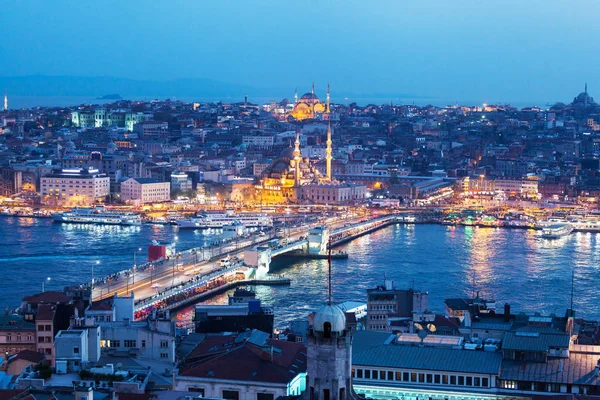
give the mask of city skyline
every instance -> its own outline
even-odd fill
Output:
[[[57,75],[104,76],[155,81],[178,79],[205,79],[232,85],[292,91],[294,87],[308,87],[313,80],[319,88],[329,83],[340,91],[364,95],[387,93],[462,102],[566,101],[588,81],[591,89],[598,87],[594,66],[599,60],[597,44],[589,39],[599,33],[592,17],[598,4],[590,2],[575,8],[556,2],[533,2],[496,5],[471,2],[450,5],[442,2],[412,5],[383,2],[364,7],[353,1],[342,8],[335,2],[309,4],[305,7],[269,2],[257,4],[213,4],[180,1],[166,5],[142,7],[140,2],[110,3],[92,9],[87,5],[74,5],[63,2],[6,4],[4,13],[9,16],[3,26],[6,40],[0,48],[0,56],[7,61],[0,69],[0,76]],[[21,23],[24,15],[37,22],[33,28]],[[97,29],[109,25],[126,29]]]

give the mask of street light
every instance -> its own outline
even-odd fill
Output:
[[[134,251],[134,264],[132,270],[132,285],[135,285],[135,278],[136,262],[136,255],[137,253],[142,251],[142,249],[141,247],[136,250],[138,251]]]
[[[45,291],[45,284],[48,280],[48,282],[52,279],[49,277],[47,277],[46,280],[42,281],[42,293],[46,292]]]

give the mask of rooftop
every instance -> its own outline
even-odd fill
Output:
[[[490,374],[498,374],[502,361],[502,354],[494,352],[487,352],[442,348],[395,345],[381,345],[376,347],[354,352],[352,361],[353,365],[411,369]]]
[[[64,303],[68,303],[71,301],[70,297],[63,293],[58,291],[47,291],[33,295],[24,297],[23,302],[34,304],[46,303],[49,304]]]
[[[0,317],[0,331],[10,331],[14,330],[15,331],[30,330],[35,331],[35,325],[31,322],[25,321],[21,316],[12,314],[7,315],[3,313]]]

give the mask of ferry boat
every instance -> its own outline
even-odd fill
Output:
[[[91,224],[116,225],[134,226],[141,225],[142,221],[139,215],[132,213],[118,213],[105,211],[104,207],[97,207],[95,208],[76,208],[69,212],[56,213],[52,215],[55,222],[68,223]]]
[[[493,216],[489,215],[485,215],[480,218],[478,225],[482,227],[496,227],[500,226],[500,221]]]
[[[222,228],[231,225],[235,222],[241,223],[244,227],[251,228],[256,227],[254,228],[273,227],[273,222],[272,218],[264,214],[246,213],[235,214],[231,212],[227,212],[225,213],[217,213],[203,214],[199,216],[181,220],[176,222],[177,226],[182,229],[199,229]]]
[[[564,224],[556,224],[547,226],[543,228],[542,233],[542,237],[548,239],[554,239],[569,235],[573,230],[573,225],[566,223]]]

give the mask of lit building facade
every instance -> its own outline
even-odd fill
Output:
[[[121,183],[121,199],[126,202],[152,203],[170,201],[170,182],[160,182],[153,178],[131,178]]]
[[[102,202],[109,194],[110,186],[110,179],[106,174],[101,173],[94,169],[63,169],[41,178],[40,184],[42,201],[46,204],[52,204],[91,205],[98,202]]]

